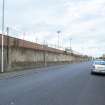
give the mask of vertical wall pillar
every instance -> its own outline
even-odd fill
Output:
[[[8,35],[7,40],[7,70],[9,71],[11,68],[11,61],[12,63],[11,58],[11,50],[10,41],[10,37]]]

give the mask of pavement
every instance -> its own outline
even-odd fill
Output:
[[[0,105],[105,105],[105,76],[101,75],[92,75],[90,74],[91,62],[83,62],[85,63],[66,65],[54,67],[43,68],[39,70],[31,70],[17,73],[16,76],[11,75],[13,74],[7,74],[10,75],[6,77],[6,74],[0,74],[1,77],[0,82]]]
[[[4,79],[8,79],[16,77],[22,76],[26,74],[33,73],[33,72],[36,73],[40,71],[52,70],[53,69],[62,68],[66,65],[69,65],[67,64],[61,64],[63,65],[59,65],[47,66],[43,68],[27,69],[25,70],[26,69],[15,71],[10,71],[2,73],[0,73],[0,80]]]

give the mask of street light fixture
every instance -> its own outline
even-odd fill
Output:
[[[1,54],[2,52],[1,57],[1,72],[4,72],[4,47],[3,49],[4,45],[4,14],[5,4],[5,0],[3,0],[2,3],[3,3],[2,6],[2,45]]]

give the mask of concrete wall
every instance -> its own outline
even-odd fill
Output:
[[[7,70],[9,71],[19,69],[32,68],[45,66],[53,64],[59,64],[69,62],[74,61],[75,57],[74,55],[74,57],[69,55],[63,54],[54,53],[45,51],[40,51],[31,49],[21,48],[16,48],[12,47],[8,49],[10,49],[9,55],[7,52],[8,52],[6,48],[4,48],[4,56],[5,54],[4,59],[5,68],[6,72]]]
[[[87,58],[80,55],[72,54],[66,52],[61,50],[51,48],[47,47],[45,47],[41,45],[26,41],[10,37],[5,36],[4,39],[4,65],[5,71],[19,70],[29,68],[43,67],[44,66],[56,64],[69,63],[74,62],[78,62],[82,61],[87,60]],[[0,47],[0,56],[1,54],[1,45]],[[1,55],[0,57],[0,65],[1,63]],[[0,46],[1,44],[1,38],[0,40]]]

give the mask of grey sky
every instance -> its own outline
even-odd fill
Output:
[[[5,29],[8,25],[10,28],[10,34],[15,36],[18,35],[17,37],[22,38],[24,37],[26,40],[35,41],[36,39],[40,42],[42,42],[46,39],[49,44],[57,44],[57,30],[61,30],[61,35],[60,39],[63,40],[60,42],[63,47],[69,47],[69,39],[72,38],[72,45],[73,49],[84,54],[87,54],[95,56],[99,56],[104,53],[105,53],[105,29],[104,31],[105,23],[105,0],[42,0],[5,0],[6,7],[5,10]],[[0,7],[3,7],[2,6],[2,0],[0,0]],[[1,8],[0,9],[0,18],[1,16]],[[25,36],[22,35],[25,34]]]

